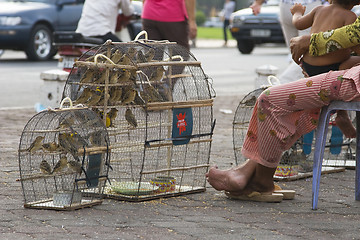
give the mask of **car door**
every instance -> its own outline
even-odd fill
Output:
[[[56,30],[59,31],[75,31],[77,27],[78,22],[81,16],[83,5],[85,0],[57,0],[58,20],[58,26]]]

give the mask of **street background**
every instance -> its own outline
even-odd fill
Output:
[[[42,81],[39,76],[42,71],[56,68],[57,60],[45,62],[28,62],[22,53],[7,51],[0,59],[0,167],[0,239],[176,239],[335,239],[359,239],[360,217],[360,202],[354,201],[354,170],[347,170],[343,172],[323,175],[320,186],[319,207],[317,211],[311,210],[311,178],[279,183],[283,188],[296,190],[295,200],[285,200],[280,203],[263,203],[236,201],[227,199],[224,194],[208,186],[206,192],[137,203],[105,199],[101,205],[74,211],[61,211],[24,209],[21,183],[15,180],[19,178],[19,171],[17,151],[22,130],[29,119],[35,114],[34,106],[40,99]],[[255,68],[264,64],[271,64],[278,67],[281,73],[288,65],[288,51],[284,46],[270,45],[256,48],[251,55],[241,55],[234,45],[227,48],[221,48],[222,42],[197,41],[197,48],[191,50],[197,59],[201,61],[204,72],[212,78],[217,95],[214,101],[214,117],[217,121],[214,133],[210,159],[210,164],[216,164],[222,169],[234,166],[234,155],[232,143],[232,122],[236,108],[243,96],[254,89]]]

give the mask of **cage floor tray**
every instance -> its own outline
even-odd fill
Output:
[[[126,195],[147,195],[151,194],[158,189],[155,187],[151,184],[147,182],[141,182],[139,188],[139,183],[137,182],[113,182],[111,188],[111,189],[114,193]]]
[[[312,170],[311,172],[299,173],[293,176],[282,177],[278,176],[274,176],[274,180],[279,181],[289,181],[301,179],[311,177],[313,176]],[[321,173],[323,174],[330,173],[342,172],[345,171],[345,168],[341,167],[327,167],[323,166],[322,169]]]
[[[60,206],[54,205],[53,201],[52,199],[48,199],[48,200],[36,202],[28,203],[24,204],[24,207],[27,208],[43,209],[58,210],[74,210],[83,208],[88,207],[90,207],[101,204],[102,202],[102,200],[84,200],[86,199],[81,200],[81,203],[72,204],[68,206]]]

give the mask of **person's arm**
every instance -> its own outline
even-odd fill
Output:
[[[258,15],[260,13],[262,4],[266,1],[264,0],[255,0],[250,7],[252,10],[254,15]]]
[[[304,6],[299,3],[295,3],[290,9],[291,13],[293,14],[292,21],[292,22],[296,29],[301,30],[307,29],[308,28],[312,26],[315,14],[318,8],[323,6],[319,6],[311,10],[312,11],[304,16],[305,10],[306,10],[306,6]]]
[[[185,3],[188,16],[189,30],[189,38],[191,39],[195,39],[197,35],[197,31],[196,16],[196,0],[185,0]]]
[[[360,44],[360,18],[357,18],[355,22],[349,25],[344,26],[340,28],[326,32],[320,32],[316,34],[312,34],[311,37],[309,49],[309,53],[313,56],[319,56],[341,49],[353,47]]]
[[[122,13],[127,17],[132,15],[134,11],[134,8],[131,3],[131,0],[122,0],[120,3],[119,7],[122,9]]]
[[[308,51],[310,43],[310,40],[311,36],[309,35],[304,35],[296,37],[295,37],[290,40],[290,48],[292,56],[292,58],[298,65],[299,63],[300,65],[302,56]]]

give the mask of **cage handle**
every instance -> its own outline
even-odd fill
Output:
[[[267,78],[267,80],[270,86],[276,85],[280,85],[281,84],[279,79],[273,75],[269,75]]]
[[[94,58],[94,63],[97,64],[97,61],[98,57],[102,57],[106,59],[108,61],[113,65],[116,65],[112,60],[103,54],[97,54]]]
[[[63,99],[60,104],[60,109],[63,109],[63,106],[66,101],[68,101],[70,105],[70,108],[73,108],[73,104],[71,99],[68,97],[67,97]]]
[[[145,35],[144,40],[148,40],[148,36],[147,31],[143,30],[137,34],[134,40],[134,41],[138,41],[141,36],[144,35],[144,37]]]

